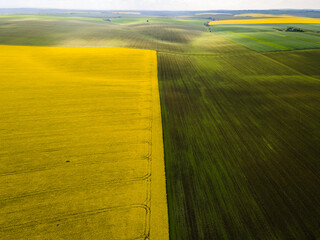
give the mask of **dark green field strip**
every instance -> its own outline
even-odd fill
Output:
[[[274,31],[274,30],[271,26],[270,28],[270,24],[264,25],[246,24],[233,25],[229,24],[231,25],[216,25],[209,27],[211,28],[213,32],[223,32],[227,31],[236,32],[267,32]]]
[[[320,82],[303,75],[259,54],[240,56],[222,54],[218,56],[187,56],[159,53],[159,75],[162,106],[166,166],[170,232],[171,239],[317,239],[320,235],[320,225],[318,220],[320,215],[319,169],[320,143]]]
[[[288,23],[280,23],[278,24],[253,24],[225,25],[217,25],[211,26],[211,29],[215,32],[222,32],[226,31],[239,32],[246,32],[244,33],[250,32],[254,32],[258,33],[265,32],[274,32],[276,28],[279,29],[284,29],[288,27],[288,26],[292,26],[297,27],[303,29],[307,31],[313,31],[318,32],[320,27],[320,24],[315,24],[307,23],[309,24],[303,23],[296,23],[292,24]]]
[[[269,57],[298,71],[305,75],[314,76],[320,78],[320,69],[319,65],[320,57],[320,50],[302,50],[302,51],[280,52],[264,53],[264,55]]]
[[[320,36],[318,37],[309,35],[302,33],[302,34],[297,33],[271,32],[273,33],[256,34],[252,34],[252,37],[253,36],[260,40],[274,44],[276,44],[282,46],[287,49],[284,50],[305,49],[320,48]],[[282,50],[281,48],[278,49]]]
[[[223,35],[222,36],[241,44],[251,49],[262,52],[265,51],[293,50],[298,49],[313,49],[320,48],[320,36],[309,35],[304,33],[284,33],[272,32],[250,33],[242,33],[224,32],[219,34]]]

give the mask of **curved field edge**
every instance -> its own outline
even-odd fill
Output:
[[[157,73],[157,56],[155,51],[131,49],[113,49],[49,47],[0,46],[1,80],[0,94],[1,101],[0,134],[2,143],[0,180],[1,184],[1,200],[6,205],[0,208],[0,239],[44,238],[49,239],[86,239],[90,238],[102,239],[106,236],[110,239],[168,239],[167,212],[165,186],[161,123]]]

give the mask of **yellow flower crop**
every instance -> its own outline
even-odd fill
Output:
[[[295,17],[291,15],[281,14],[280,15],[274,14],[267,14],[251,13],[247,13],[245,14],[238,14],[233,16],[238,17],[252,17],[256,18],[271,17],[275,17],[273,18],[280,17]]]
[[[114,239],[135,239],[156,236],[160,239],[168,239],[166,195],[161,121],[157,74],[157,56],[155,51],[131,49],[41,47],[0,46],[0,104],[1,170],[0,174],[1,200],[4,206],[0,212],[2,227],[0,239]]]

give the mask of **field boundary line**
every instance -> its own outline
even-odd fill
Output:
[[[162,124],[161,115],[160,98],[158,80],[158,69],[157,52],[153,50],[156,66],[156,70],[152,77],[152,95],[153,105],[152,112],[152,144],[151,149],[152,153],[151,170],[152,175],[151,178],[151,184],[150,223],[150,234],[149,238],[152,240],[169,240],[168,212],[167,207],[167,199],[166,186],[165,171],[164,156],[163,139]]]

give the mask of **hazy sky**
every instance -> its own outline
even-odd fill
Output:
[[[19,8],[23,7],[30,8],[47,8],[82,9],[125,10],[203,10],[226,9],[270,9],[289,8],[320,9],[320,0],[0,0],[0,8]]]

